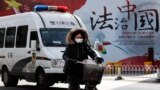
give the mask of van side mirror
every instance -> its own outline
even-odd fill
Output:
[[[31,40],[31,51],[36,51],[37,49],[37,41],[35,40]]]

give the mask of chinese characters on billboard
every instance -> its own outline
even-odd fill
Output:
[[[160,60],[160,42],[159,38],[160,38],[159,32],[160,26],[159,28],[160,20],[159,22],[160,12],[160,1],[158,0],[1,0],[0,3],[1,7],[0,8],[0,16],[2,16],[32,11],[34,6],[38,4],[45,5],[66,5],[71,13],[75,14],[81,18],[85,25],[88,31],[90,38],[90,39],[93,44],[96,40],[100,42],[101,44],[99,51],[104,58],[106,63],[112,61],[110,62],[124,61],[124,60],[129,62],[130,60],[134,61],[131,63],[137,62],[137,61],[142,63],[146,60],[149,60],[148,56],[154,56],[151,58],[155,61],[156,61]],[[154,52],[150,53],[150,50]]]

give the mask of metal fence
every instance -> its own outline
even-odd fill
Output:
[[[158,80],[159,79],[160,81],[160,66],[154,65],[156,66],[150,65],[144,65],[146,66],[142,65],[106,65],[105,68],[104,74],[107,76],[112,76],[110,75],[115,76],[132,76],[141,77],[150,78],[154,78]]]

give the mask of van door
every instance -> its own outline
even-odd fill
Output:
[[[3,62],[5,58],[4,51],[4,42],[5,32],[5,28],[0,28],[0,70],[2,66],[2,62]]]
[[[28,62],[26,57],[27,51],[27,41],[28,27],[27,25],[22,25],[24,26],[19,26],[17,29],[16,37],[15,42],[15,48],[13,48],[11,54],[13,56],[9,58],[12,58],[11,65],[12,69],[12,73],[16,75],[21,75],[19,76],[23,75],[23,70],[26,65],[29,61]]]
[[[5,52],[4,52],[6,57],[5,60],[8,64],[8,68],[11,72],[13,65],[15,64],[15,60],[14,53],[13,55],[15,41],[16,27],[8,27],[6,32],[5,43]]]
[[[32,73],[36,71],[34,71],[36,67],[35,66],[35,61],[33,64],[32,57],[33,53],[32,55],[33,52],[31,50],[31,42],[32,40],[36,40],[37,44],[37,47],[39,47],[39,40],[37,31],[31,31],[30,34],[29,47],[30,49],[27,56],[31,57],[29,59],[30,63],[28,64],[26,70],[27,68],[27,72],[32,72]],[[36,55],[39,54],[40,50],[40,48],[37,48]]]

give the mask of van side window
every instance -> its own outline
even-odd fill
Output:
[[[37,31],[32,31],[30,35],[30,43],[29,47],[31,47],[31,40],[36,40],[37,42],[37,44],[39,44],[39,40],[38,36]]]
[[[0,48],[3,48],[4,44],[4,40],[5,32],[5,28],[0,28]]]
[[[15,37],[16,27],[11,27],[7,28],[7,29],[5,42],[5,46],[6,48],[10,48],[14,47]]]
[[[27,38],[28,26],[19,26],[17,32],[16,45],[16,47],[26,47]]]

